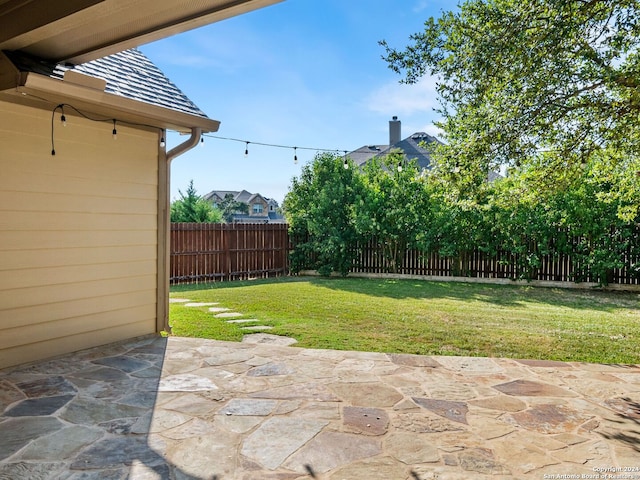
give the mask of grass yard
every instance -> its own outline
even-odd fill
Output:
[[[439,355],[479,356],[627,364],[640,364],[640,293],[571,290],[517,286],[348,278],[290,277],[278,279],[179,286],[171,287],[171,297],[201,302],[218,302],[220,306],[243,314],[243,318],[259,320],[258,324],[273,326],[269,333],[289,336],[298,340],[298,347]],[[214,317],[207,307],[188,307],[174,302],[171,306],[170,319],[174,335],[240,341],[244,333],[239,326]]]

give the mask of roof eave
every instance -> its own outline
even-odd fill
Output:
[[[195,128],[200,128],[205,133],[218,131],[220,122],[216,120],[189,114],[139,101],[126,98],[113,94],[80,85],[69,83],[31,72],[21,72],[16,86],[2,90],[2,99],[16,103],[26,103],[43,108],[53,109],[58,104],[68,104],[84,113],[108,119],[113,118],[120,122],[177,131],[186,133]]]

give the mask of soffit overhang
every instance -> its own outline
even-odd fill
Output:
[[[49,61],[79,64],[209,24],[283,1],[279,0],[57,0],[0,0],[0,50],[21,51]]]

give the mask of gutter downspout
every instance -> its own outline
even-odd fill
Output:
[[[157,308],[156,331],[171,333],[171,328],[169,324],[169,279],[170,257],[170,165],[173,160],[198,145],[202,135],[202,128],[195,127],[191,129],[191,137],[167,152],[164,147],[159,147],[158,178],[158,224],[157,243],[158,247],[157,254]]]

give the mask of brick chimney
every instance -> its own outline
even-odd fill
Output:
[[[391,146],[401,141],[401,123],[397,116],[393,116],[391,121],[389,121],[389,145]]]

